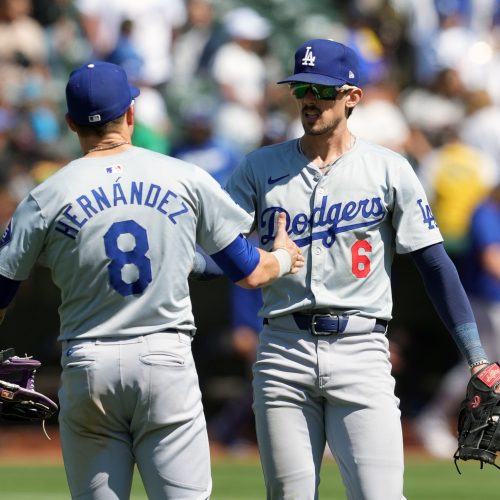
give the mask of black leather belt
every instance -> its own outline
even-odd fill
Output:
[[[346,315],[314,314],[293,313],[293,318],[298,328],[305,330],[309,330],[313,335],[324,336],[330,335],[336,333],[344,333],[349,322],[350,317]],[[372,332],[381,333],[386,333],[388,321],[380,319],[376,319]],[[264,324],[268,324],[268,318],[264,319]]]

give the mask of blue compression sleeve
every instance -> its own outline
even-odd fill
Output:
[[[225,248],[211,256],[215,262],[234,283],[250,275],[255,269],[259,263],[260,259],[260,255],[257,249],[243,236],[239,235],[234,241]]]
[[[458,347],[467,360],[469,364],[487,358],[480,341],[476,323],[469,301],[461,282],[455,266],[446,252],[442,243],[439,243],[410,253],[423,279],[427,293],[432,301],[437,312],[452,336]]]
[[[6,308],[10,303],[16,294],[18,289],[21,282],[19,281],[10,279],[0,275],[0,308]]]

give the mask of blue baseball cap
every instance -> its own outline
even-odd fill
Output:
[[[97,61],[86,64],[72,71],[66,87],[66,97],[68,113],[72,120],[79,125],[96,126],[104,124],[117,118],[125,113],[130,106],[134,98],[138,96],[140,92],[138,88],[129,85],[126,73],[122,67],[108,62]]]
[[[278,82],[278,84],[294,82],[300,82],[313,83],[330,86],[341,86],[345,84],[356,86],[359,84],[359,67],[357,54],[350,48],[338,42],[328,39],[312,39],[302,44],[295,53],[295,59],[294,74],[285,79]]]

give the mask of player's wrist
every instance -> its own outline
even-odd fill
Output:
[[[471,369],[484,365],[490,364],[490,361],[486,359],[482,359],[469,364],[469,368]]]
[[[277,259],[279,266],[279,271],[278,278],[290,272],[292,267],[292,258],[289,252],[284,248],[277,248],[270,253]]]
[[[481,371],[487,366],[491,363],[487,359],[482,359],[477,361],[470,364],[469,365],[469,370],[470,368],[471,375],[475,375],[477,373]]]

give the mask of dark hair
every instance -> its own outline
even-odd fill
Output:
[[[104,124],[98,125],[86,125],[74,124],[77,132],[79,136],[86,137],[93,136],[102,137],[112,132],[118,131],[120,129],[126,113],[115,119],[108,122]]]

